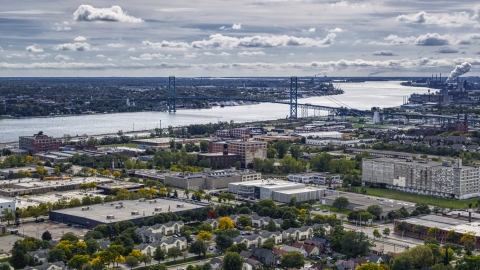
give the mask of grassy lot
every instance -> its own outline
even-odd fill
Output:
[[[369,195],[381,197],[398,200],[403,200],[408,202],[419,203],[425,203],[431,205],[437,205],[441,207],[459,209],[464,208],[468,208],[468,204],[472,203],[474,208],[479,200],[476,198],[464,200],[452,200],[430,196],[425,195],[421,195],[385,189],[363,187],[367,191],[367,195]]]
[[[120,144],[104,145],[98,147],[104,148],[121,147],[138,148],[138,144],[134,143],[130,143],[126,144]]]
[[[337,213],[347,215],[353,211],[351,210],[345,209],[339,210],[335,207],[324,205],[313,206],[314,210],[315,208],[326,209],[330,211],[332,213]],[[321,213],[324,215],[328,214],[328,212],[323,212],[325,213]]]
[[[385,125],[373,124],[359,123],[355,123],[354,125],[354,129],[357,129],[361,127],[368,127],[383,128],[387,128],[391,126],[389,125]]]

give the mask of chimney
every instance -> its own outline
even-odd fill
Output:
[[[469,221],[471,224],[472,220],[472,214],[473,213],[469,212]]]

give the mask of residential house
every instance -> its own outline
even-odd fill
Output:
[[[223,261],[221,258],[212,258],[210,261],[210,263],[212,267],[213,270],[218,269],[222,269]]]
[[[243,269],[241,270],[256,270],[263,269],[263,265],[260,261],[253,259],[244,259]]]
[[[96,241],[98,242],[99,246],[99,250],[104,250],[110,246],[111,245],[111,241],[103,239],[97,239]]]
[[[453,150],[466,151],[467,147],[466,149],[465,145],[461,144],[452,144],[451,147]]]
[[[187,248],[187,241],[185,237],[174,238],[172,237],[165,241],[161,242],[159,246],[161,246],[162,250],[166,253],[167,253],[169,249],[173,247],[177,247],[181,250],[183,250]]]
[[[0,268],[4,267],[5,266],[9,267],[10,270],[14,270],[14,267],[11,266],[9,262],[3,262],[1,263],[0,264]]]
[[[135,233],[136,232],[142,242],[149,242],[162,241],[165,239],[165,235],[168,235],[181,232],[184,226],[184,221],[171,221],[163,224],[156,224],[152,226],[146,226],[136,229]]]
[[[234,244],[243,243],[245,243],[247,247],[251,248],[252,247],[259,247],[270,238],[272,238],[275,242],[275,244],[279,244],[283,241],[282,234],[279,232],[268,232],[258,235],[255,234],[251,235],[241,235],[234,238],[233,241]]]
[[[261,228],[265,228],[272,219],[277,228],[281,228],[282,223],[283,225],[283,220],[281,219],[273,219],[269,217],[263,217],[256,215],[254,215],[250,217],[252,221],[252,227]]]
[[[148,243],[142,243],[134,247],[138,250],[142,253],[153,257],[154,256],[156,252],[156,247],[161,243],[157,241],[158,242]]]
[[[244,258],[245,259],[256,259],[256,256],[252,253],[251,252],[242,250],[240,253],[240,256]]]
[[[293,247],[301,249],[307,252],[307,256],[311,257],[312,256],[321,254],[319,248],[314,245],[307,244],[303,243],[297,241],[292,245]]]
[[[287,252],[296,251],[300,252],[301,253],[306,257],[308,256],[308,254],[304,249],[291,246],[281,246],[280,249]]]
[[[479,145],[468,145],[467,147],[466,145],[466,150],[469,152],[473,153],[479,151],[480,147],[479,149]]]
[[[330,262],[324,263],[322,261],[318,261],[318,262],[312,265],[311,265],[310,269],[314,270],[318,270],[331,269],[333,268],[333,264],[329,263]]]
[[[29,255],[34,258],[35,263],[43,263],[47,262],[49,254],[48,256],[48,254],[50,250],[48,249],[42,249],[30,252],[29,251]]]
[[[206,219],[208,220],[204,221],[204,223],[207,223],[211,225],[214,230],[216,230],[218,227],[218,221],[220,220],[216,219]]]
[[[50,263],[44,263],[40,265],[32,266],[27,266],[21,270],[65,270],[66,268],[65,263],[62,261],[58,261],[60,262]]]
[[[279,263],[279,259],[271,250],[256,248],[252,248],[251,252],[253,253],[262,264],[266,266],[270,266],[275,265]]]
[[[321,252],[326,253],[330,253],[332,252],[330,247],[331,243],[329,239],[318,237],[313,237],[311,240],[313,242],[309,242],[310,240],[306,240],[305,243],[315,243],[316,246],[319,247],[320,251]],[[320,247],[322,244],[323,248],[323,249]]]
[[[292,239],[296,241],[303,240],[312,239],[313,235],[313,230],[319,226],[321,226],[317,224],[316,224],[312,226],[303,226],[299,228],[291,228],[283,231],[282,234],[283,240]]]

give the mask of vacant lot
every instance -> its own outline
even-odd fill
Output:
[[[68,233],[72,233],[78,236],[82,236],[89,230],[85,229],[82,229],[69,227],[65,224],[61,224],[52,222],[46,220],[45,222],[41,222],[37,223],[33,222],[20,224],[19,226],[12,226],[8,227],[8,230],[17,229],[19,234],[24,234],[29,237],[34,237],[40,239],[43,233],[48,230],[51,234],[53,239],[61,239],[62,235]]]

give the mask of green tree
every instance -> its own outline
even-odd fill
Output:
[[[428,236],[433,238],[436,239],[437,239],[437,238],[440,234],[441,230],[437,227],[431,227],[433,228],[429,228],[427,234]]]
[[[242,270],[244,261],[243,259],[238,253],[234,252],[227,252],[224,257],[223,262],[222,269],[225,270]]]
[[[9,225],[9,222],[15,220],[15,214],[14,210],[8,208],[4,208],[1,213],[2,215],[2,219],[5,221],[7,221],[7,225]]]
[[[150,257],[150,256],[146,254],[142,254],[139,258],[139,262],[145,263],[144,264],[145,266],[152,261],[152,257]]]
[[[347,231],[344,235],[342,239],[342,249],[343,253],[348,257],[352,257],[354,258],[360,256],[364,256],[368,254],[370,249],[373,245],[368,239],[366,235],[362,232]]]
[[[420,235],[425,233],[426,231],[427,233],[427,227],[419,224],[417,224],[412,227],[412,232],[414,233],[418,233],[418,238],[420,238]]]
[[[375,205],[371,205],[367,208],[367,212],[371,213],[374,216],[378,219],[379,217],[380,219],[382,212],[383,214],[383,210],[379,205],[373,204]]]
[[[460,237],[460,236],[456,231],[452,229],[453,230],[448,231],[446,238],[447,241],[450,242],[451,242],[455,243],[459,241]]]
[[[243,215],[239,217],[237,223],[238,224],[245,227],[246,226],[250,225],[251,223],[251,219],[247,216]]]
[[[189,252],[192,253],[199,255],[203,255],[205,258],[207,251],[207,247],[206,243],[202,240],[201,239],[197,239],[196,241],[192,243],[189,249]]]
[[[382,234],[385,236],[383,237],[388,237],[390,234],[390,228],[386,227],[382,232]]]
[[[165,253],[162,249],[161,246],[157,246],[155,254],[154,259],[158,261],[161,261],[165,259]]]
[[[381,266],[373,262],[368,262],[370,263],[365,263],[361,265],[354,269],[357,270],[385,270]]]
[[[419,246],[414,247],[406,251],[401,256],[405,255],[412,259],[414,268],[419,269],[423,267],[429,267],[434,265],[433,256],[433,254],[431,248],[427,246],[423,245],[419,245]]]
[[[374,238],[381,238],[381,234],[378,229],[379,228],[376,228],[373,230],[373,234]]]
[[[270,238],[266,240],[261,246],[261,248],[270,250],[274,250],[273,249],[275,245],[275,240],[272,238]]]
[[[100,246],[98,242],[97,241],[93,239],[90,239],[86,241],[85,242],[87,246],[87,253],[91,255],[100,250]]]
[[[209,142],[204,140],[201,140],[200,143],[200,151],[203,153],[207,153],[209,150]]]
[[[277,150],[274,148],[270,147],[268,148],[267,149],[267,157],[268,159],[275,158],[275,157],[277,154]]]
[[[48,230],[46,231],[42,234],[42,240],[48,241],[52,240],[52,236],[50,232]]]
[[[69,268],[81,270],[90,260],[90,256],[88,255],[75,255],[68,261],[67,266],[68,264]]]
[[[277,229],[275,222],[274,223],[273,219],[270,219],[270,220],[266,228],[266,230],[270,232],[274,232],[278,230]]]
[[[134,267],[138,266],[139,262],[137,258],[133,256],[127,256],[125,261],[126,265],[130,267],[132,270],[133,268]]]
[[[176,262],[176,258],[182,255],[182,251],[177,247],[170,247],[172,248],[168,249],[167,255],[170,257],[172,257]]]
[[[302,268],[304,265],[304,258],[303,254],[298,251],[291,251],[283,255],[280,261],[280,265],[284,268]]]
[[[345,208],[349,205],[349,201],[348,198],[341,196],[340,196],[336,198],[332,204],[332,205],[340,210],[344,209]]]
[[[413,270],[415,269],[413,263],[413,258],[407,255],[403,255],[394,259],[392,265],[391,270]]]
[[[287,151],[289,147],[289,142],[282,140],[281,140],[277,142],[272,146],[277,150],[279,160],[280,159],[284,159],[283,158],[287,152]]]

